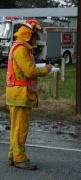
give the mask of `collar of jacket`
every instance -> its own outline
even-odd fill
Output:
[[[17,38],[15,42],[19,42],[23,44],[24,44],[24,46],[31,50],[32,48],[32,46],[27,42],[26,42],[19,38]]]

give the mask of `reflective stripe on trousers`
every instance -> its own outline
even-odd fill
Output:
[[[17,162],[21,162],[26,161],[28,157],[27,156],[25,152],[25,146],[26,140],[28,133],[29,128],[30,116],[32,108],[24,107],[13,106],[9,106],[10,112],[10,120],[11,118],[10,123],[11,123],[10,138],[10,148],[9,152],[8,157],[13,157],[13,160]]]

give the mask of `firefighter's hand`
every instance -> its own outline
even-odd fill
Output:
[[[51,72],[52,68],[52,64],[47,64],[45,67],[47,68],[48,72]]]

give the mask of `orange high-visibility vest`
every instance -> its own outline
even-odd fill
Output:
[[[28,81],[17,80],[14,73],[13,64],[12,54],[15,48],[20,45],[24,45],[22,43],[16,42],[12,45],[12,46],[9,53],[8,62],[7,75],[6,79],[7,85],[7,87],[18,86],[28,86],[28,90],[32,92],[37,92],[37,79],[36,78],[28,80]],[[30,54],[31,60],[34,61],[34,55],[32,54]]]

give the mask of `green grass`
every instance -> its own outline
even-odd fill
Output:
[[[6,69],[0,69],[0,96],[4,94],[5,93],[6,83]]]
[[[61,81],[61,71],[60,69],[59,76],[59,83],[58,94],[58,98],[62,98],[75,99],[76,97],[76,64],[72,64],[70,65],[66,65],[65,72],[65,81]],[[48,76],[38,78],[38,82],[39,96],[42,100],[43,99],[53,98],[54,80],[54,75],[53,73],[51,74],[46,75]],[[0,96],[1,96],[5,93],[6,83],[6,69],[0,69]],[[59,68],[61,68],[60,65]]]
[[[58,98],[66,98],[70,99],[68,98],[75,99],[76,97],[76,64],[72,64],[70,65],[66,65],[65,70],[65,81],[62,81],[61,78],[61,67],[59,66],[60,67],[59,78],[59,83],[58,94]],[[38,78],[38,80],[39,94],[40,98],[48,99],[46,98],[53,98],[53,94],[54,82],[54,74],[48,74],[47,76],[40,78]]]
[[[75,100],[76,96],[76,65],[74,64],[72,65],[66,65],[65,74],[65,81],[64,82],[60,80],[59,81],[59,97],[66,98],[74,98]],[[61,77],[61,74],[60,75]]]

